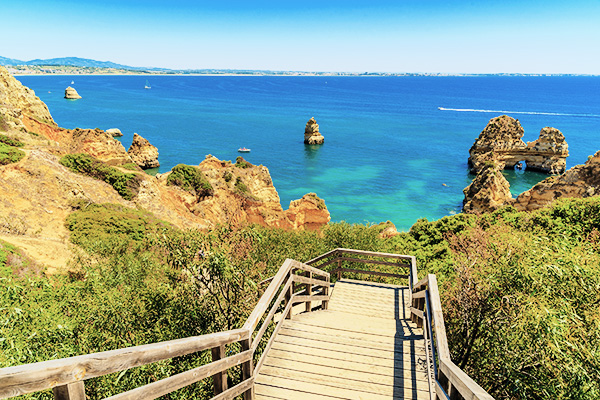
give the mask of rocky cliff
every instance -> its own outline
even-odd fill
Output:
[[[158,159],[159,154],[158,149],[147,140],[136,133],[134,133],[132,144],[127,151],[127,153],[136,164],[143,169],[156,168],[160,166]]]
[[[304,139],[304,143],[312,145],[319,144],[324,144],[324,138],[319,131],[319,126],[313,116],[307,123],[305,127]]]
[[[522,139],[524,131],[519,121],[505,115],[491,119],[474,143],[469,152],[468,163],[472,173],[476,173],[482,168],[486,161],[491,161],[497,164],[501,169],[508,168],[513,168],[519,163],[525,160],[527,169],[554,174],[559,174],[565,171],[568,146],[564,136],[558,129],[546,127],[541,130],[538,139],[532,142],[525,143]]]
[[[518,196],[514,205],[518,210],[525,210],[529,211],[544,207],[550,204],[555,200],[565,198],[583,198],[600,195],[600,151],[594,155],[589,157],[585,164],[575,166],[567,171],[562,175],[550,177],[539,183],[527,191]]]

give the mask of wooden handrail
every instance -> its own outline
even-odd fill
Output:
[[[411,313],[411,319],[416,322],[418,326],[430,327],[435,335],[435,347],[438,357],[438,361],[436,374],[437,380],[436,385],[438,398],[446,400],[446,396],[441,391],[451,395],[452,399],[494,400],[491,396],[463,371],[453,363],[450,356],[436,276],[429,274],[413,285]],[[430,337],[429,339],[433,342],[434,338]],[[425,309],[428,303],[429,310]]]

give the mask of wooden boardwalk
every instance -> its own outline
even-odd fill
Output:
[[[332,291],[328,309],[293,316],[292,320],[285,320],[255,380],[256,399],[282,399],[286,400],[329,399],[430,399],[430,389],[427,376],[427,360],[422,329],[410,320],[409,288],[361,281],[341,280],[336,283]]]

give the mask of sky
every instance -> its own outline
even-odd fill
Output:
[[[79,57],[143,67],[159,67],[177,69],[251,69],[258,70],[421,73],[567,73],[600,74],[600,0],[478,0],[474,1],[446,0],[343,1],[311,0],[295,1],[169,0],[0,0],[2,31],[6,37],[0,43],[0,56],[24,60],[64,57]]]

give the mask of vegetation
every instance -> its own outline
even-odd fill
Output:
[[[23,143],[16,139],[13,139],[3,134],[0,134],[0,143],[2,143],[9,146],[18,147],[23,147],[24,145]]]
[[[130,170],[137,171],[139,170],[139,167],[134,163],[129,163],[121,165],[122,168]]]
[[[304,261],[337,247],[411,254],[416,256],[420,277],[432,272],[438,276],[452,358],[497,399],[594,399],[600,397],[600,198],[560,202],[548,209],[530,213],[517,212],[511,207],[480,216],[460,214],[435,221],[419,220],[409,231],[387,239],[379,239],[379,227],[333,223],[320,232],[288,231],[253,226],[237,229],[225,225],[205,232],[179,230],[145,212],[112,205],[79,205],[67,222],[73,242],[82,247],[88,255],[77,260],[70,275],[49,277],[17,276],[0,267],[0,303],[4,313],[0,323],[0,367],[195,335],[241,326],[257,299],[257,283],[273,274],[287,257]],[[102,398],[177,373],[207,361],[211,355],[202,353],[157,363],[120,374],[85,381],[90,399]],[[170,399],[205,398],[211,393],[210,380],[175,392]],[[234,383],[238,378],[234,372],[230,378]],[[50,392],[41,397],[51,399]]]
[[[167,182],[168,185],[173,185],[178,186],[200,198],[202,197],[211,196],[213,193],[213,189],[211,185],[199,169],[193,166],[178,164],[173,168],[171,173],[168,177]]]
[[[74,172],[80,173],[103,181],[109,184],[126,200],[131,200],[138,194],[140,185],[141,178],[135,174],[124,173],[116,168],[110,166],[103,162],[83,153],[65,155],[60,159],[60,163]]]
[[[245,160],[243,157],[239,156],[236,159],[235,167],[241,168],[244,169],[252,167],[253,165]]]
[[[224,173],[223,178],[225,181],[226,182],[230,182],[233,176],[232,173],[227,171],[227,172]]]
[[[25,157],[25,153],[23,151],[11,146],[5,144],[0,142],[0,165],[6,165],[11,163],[15,163],[19,161]]]

